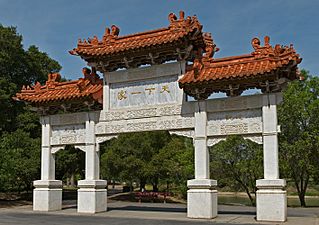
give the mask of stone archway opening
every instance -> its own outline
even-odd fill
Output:
[[[109,181],[108,192],[112,194],[120,191],[118,186],[122,184],[123,192],[130,192],[130,196],[129,200],[134,200],[136,196],[142,193],[156,193],[168,195],[174,195],[186,200],[187,180],[193,178],[194,170],[194,150],[192,140],[193,139],[175,134],[171,134],[167,131],[150,131],[148,132],[136,132],[121,134],[110,140],[100,143],[100,151],[101,157],[100,166],[101,178]]]
[[[243,205],[256,206],[256,196],[257,192],[256,181],[263,178],[263,148],[262,144],[258,143],[239,135],[231,135],[222,140],[209,148],[210,158],[210,170],[211,176],[218,180],[218,184],[217,189],[219,194],[218,199],[218,204],[239,204]]]
[[[63,205],[72,206],[77,204],[77,196],[78,198],[77,189],[77,185],[79,180],[85,179],[85,152],[77,148],[73,145],[66,145],[64,148],[55,153],[55,171],[56,179],[62,181],[62,197]]]

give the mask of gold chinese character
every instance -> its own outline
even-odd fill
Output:
[[[168,85],[164,85],[163,87],[162,85],[162,91],[161,89],[160,93],[164,93],[166,91],[168,93],[170,93],[169,86]]]
[[[143,92],[138,91],[136,92],[131,92],[132,95],[141,94]]]
[[[150,96],[152,93],[153,90],[154,92],[155,88],[146,88],[144,89],[149,92],[148,93]]]
[[[126,91],[122,90],[119,92],[118,92],[117,96],[118,100],[122,100],[127,98],[126,93]]]

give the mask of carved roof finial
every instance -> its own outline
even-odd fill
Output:
[[[181,18],[178,18],[182,21],[183,21],[185,16],[185,12],[181,10],[179,13],[179,17]]]
[[[59,82],[61,78],[61,75],[58,73],[50,73],[52,74],[48,74],[48,82]]]
[[[264,43],[265,47],[269,47],[270,46],[269,42],[270,44],[270,37],[269,36],[265,36],[264,39]]]
[[[34,92],[39,92],[41,89],[41,84],[37,81],[35,85],[34,84],[33,89],[36,91]]]
[[[255,37],[256,38],[253,38],[251,42],[252,46],[254,49],[254,50],[258,50],[256,49],[260,48],[260,40],[259,39]]]
[[[168,17],[170,22],[171,23],[175,22],[177,19],[176,15],[174,13],[170,13]]]
[[[103,35],[110,35],[110,28],[106,27],[105,30],[105,34]]]
[[[120,31],[119,27],[115,26],[117,25],[112,25],[111,28],[112,33],[110,33],[114,36],[118,36]]]
[[[91,44],[94,45],[98,45],[99,41],[97,37],[98,36],[94,36],[92,40],[91,38]]]

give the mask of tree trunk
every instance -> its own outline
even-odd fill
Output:
[[[141,193],[143,191],[145,191],[145,187],[146,183],[145,179],[140,179],[140,189]]]
[[[305,193],[301,192],[302,193],[298,193],[298,196],[300,201],[301,207],[306,207],[305,197]]]
[[[75,175],[76,174],[72,173],[70,179],[70,183],[71,187],[75,187]]]
[[[154,178],[154,182],[152,183],[153,187],[153,192],[158,192],[158,178],[156,178],[158,177]]]

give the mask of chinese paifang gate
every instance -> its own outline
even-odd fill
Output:
[[[15,99],[28,103],[41,115],[42,133],[41,180],[34,181],[34,190],[33,209],[40,211],[60,210],[62,203],[62,181],[55,179],[55,153],[70,144],[86,153],[85,180],[78,181],[78,212],[93,213],[107,211],[107,202],[106,181],[99,179],[99,144],[117,136],[121,133],[160,130],[167,130],[171,133],[192,137],[195,149],[195,178],[188,181],[187,216],[191,218],[213,218],[217,216],[217,181],[210,178],[208,146],[212,146],[232,134],[239,134],[258,143],[263,144],[264,170],[264,179],[257,180],[257,221],[285,221],[287,217],[287,198],[285,189],[286,181],[279,178],[278,145],[277,104],[282,101],[281,89],[290,81],[299,77],[297,66],[302,60],[292,46],[270,45],[270,38],[266,35],[263,45],[257,37],[252,39],[252,52],[247,54],[222,58],[214,58],[214,53],[218,51],[210,33],[203,32],[202,26],[196,16],[184,17],[184,12],[180,12],[178,17],[173,13],[169,14],[169,27],[128,35],[120,36],[118,27],[114,25],[106,29],[101,39],[95,36],[86,40],[78,40],[77,47],[70,51],[71,55],[80,56],[92,69],[83,69],[84,77],[72,81],[60,82],[60,74],[49,74],[47,82],[43,86],[38,82],[31,86],[22,87],[21,93],[17,93]],[[259,88],[263,94],[248,96],[240,96],[244,90]],[[208,99],[211,93],[225,92],[228,97],[219,99]],[[193,97],[196,101],[187,101],[187,96]],[[103,74],[103,79],[96,74],[97,70]]]

